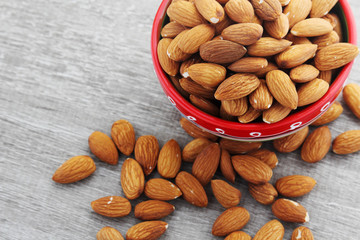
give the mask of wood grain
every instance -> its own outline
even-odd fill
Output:
[[[134,125],[137,137],[148,134],[156,135],[161,146],[171,138],[176,139],[183,148],[191,139],[178,124],[180,115],[169,103],[162,91],[153,70],[150,49],[150,37],[153,18],[161,0],[120,1],[90,0],[65,1],[61,0],[21,0],[11,1],[1,0],[0,8],[0,172],[0,239],[94,239],[98,230],[105,226],[115,227],[124,235],[131,226],[139,222],[132,214],[124,218],[112,219],[98,215],[91,210],[90,202],[101,197],[112,195],[124,196],[120,184],[120,167],[126,156],[121,155],[119,165],[110,166],[96,159],[97,170],[90,178],[68,185],[55,184],[51,179],[52,174],[64,161],[75,155],[90,154],[86,140],[93,131],[98,130],[110,135],[110,129],[113,122],[120,119],[126,119]],[[358,239],[360,234],[360,209],[359,205],[360,189],[360,153],[341,156],[330,153],[319,163],[311,165],[301,161],[299,151],[288,154],[278,154],[279,166],[275,168],[272,182],[281,177],[294,174],[310,175],[319,182],[310,194],[296,199],[309,210],[310,223],[306,224],[313,232],[316,239]],[[211,189],[206,186],[210,204],[204,209],[197,208],[180,199],[170,202],[176,206],[175,212],[164,219],[170,226],[161,239],[219,239],[211,235],[211,227],[216,218],[224,210],[212,195]],[[235,186],[242,191],[241,205],[250,211],[251,220],[243,230],[253,236],[262,225],[274,218],[269,207],[258,204],[248,193],[246,183],[238,177]],[[328,124],[334,137],[346,130],[360,129],[359,120],[348,110],[340,95],[338,100],[344,105],[344,112],[335,123]],[[360,83],[360,64],[357,60],[347,82]],[[356,20],[360,20],[360,1],[349,0]],[[289,239],[297,224],[285,224],[285,239]],[[133,207],[146,197],[131,202]],[[182,168],[190,171],[191,165],[186,163]],[[272,149],[270,143],[264,144]],[[215,177],[221,178],[218,172]]]

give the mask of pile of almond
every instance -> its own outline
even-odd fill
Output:
[[[250,220],[251,210],[239,206],[242,194],[238,189],[231,185],[235,183],[236,173],[248,183],[248,189],[253,198],[259,203],[271,206],[273,214],[281,221],[301,223],[309,222],[309,214],[301,204],[291,199],[307,194],[316,186],[316,180],[309,176],[291,175],[279,178],[274,185],[269,182],[273,175],[272,169],[278,165],[278,159],[275,152],[262,148],[262,142],[240,142],[227,139],[221,139],[197,127],[183,117],[179,123],[185,131],[194,138],[182,150],[176,140],[171,139],[160,148],[157,138],[151,135],[136,137],[132,124],[125,120],[116,121],[111,127],[111,138],[104,133],[96,131],[90,135],[88,141],[90,150],[99,160],[114,165],[118,163],[119,153],[128,156],[134,155],[123,161],[120,178],[124,196],[105,196],[90,203],[94,212],[107,217],[123,217],[129,215],[132,210],[131,200],[137,199],[144,193],[149,200],[138,203],[134,208],[134,216],[143,221],[130,228],[126,234],[126,239],[148,240],[157,239],[166,231],[168,224],[160,220],[175,211],[175,206],[167,202],[181,197],[191,204],[200,207],[207,207],[208,197],[204,187],[209,183],[216,199],[226,210],[218,216],[212,227],[212,234],[216,236],[226,236],[225,240],[251,239],[247,233],[240,231]],[[327,126],[320,126],[309,134],[309,126],[289,136],[273,141],[274,148],[280,152],[292,152],[301,147],[301,157],[305,162],[314,163],[324,158],[331,146],[331,134]],[[90,176],[96,169],[94,160],[88,156],[75,156],[67,161],[56,170],[52,179],[59,183],[72,183]],[[332,145],[333,152],[337,154],[347,154],[360,151],[360,130],[353,130],[342,133],[333,140]],[[285,229],[281,222],[274,219],[263,225],[252,239],[283,239]],[[343,94],[344,100],[356,116],[360,119],[360,85],[350,84],[344,88]],[[341,115],[343,107],[337,102],[312,125],[318,126],[329,123]],[[106,226],[97,233],[97,240],[117,240],[124,239],[119,231],[111,227]],[[305,240],[314,239],[311,229],[300,226],[293,231],[292,240]],[[193,164],[191,173],[180,170],[184,162]],[[213,178],[218,168],[226,180]],[[162,178],[153,178],[151,173],[156,170]]]
[[[268,123],[278,122],[290,114],[292,110],[312,104],[326,94],[333,78],[339,68],[352,61],[359,53],[358,47],[348,43],[340,43],[342,36],[341,24],[338,16],[330,12],[338,0],[194,0],[173,0],[166,11],[170,22],[163,27],[157,49],[159,61],[163,69],[169,76],[177,90],[195,106],[205,112],[224,119],[246,123],[251,122],[262,116],[262,121]]]

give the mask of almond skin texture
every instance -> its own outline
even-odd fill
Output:
[[[331,31],[330,33],[314,38],[312,42],[314,43],[312,44],[317,44],[318,46],[318,50],[319,50],[325,47],[339,42],[339,36],[335,31]]]
[[[360,119],[360,86],[354,83],[352,83],[346,85],[343,90],[343,98],[345,102],[350,109],[356,117]]]
[[[268,61],[264,58],[250,57],[246,57],[232,63],[228,68],[229,69],[232,71],[237,72],[250,73],[257,72],[262,69],[266,67],[268,65]]]
[[[310,17],[313,18],[322,17],[328,13],[334,6],[338,1],[339,0],[312,0],[312,8],[310,13]]]
[[[172,213],[175,209],[175,207],[171,204],[163,201],[155,200],[150,200],[138,203],[135,207],[134,212],[135,217],[141,220],[155,220],[163,218]]]
[[[274,70],[278,70],[278,69],[277,65],[271,62],[268,62],[268,65],[266,67],[259,71],[254,73],[258,78],[265,78],[266,74],[271,71]]]
[[[190,94],[183,89],[180,84],[180,78],[177,74],[177,76],[169,76],[170,79],[177,91],[186,99],[188,99],[190,95]]]
[[[148,180],[146,183],[144,192],[147,197],[154,200],[159,200],[166,201],[173,200],[181,196],[182,194],[181,190],[174,184],[171,182],[167,180],[160,178],[155,178]]]
[[[343,111],[343,107],[341,105],[338,101],[335,101],[327,111],[319,118],[314,122],[310,125],[317,126],[319,126],[324,125],[333,121],[339,117]]]
[[[218,137],[205,131],[196,126],[185,118],[181,118],[180,120],[180,124],[181,126],[191,137],[196,138],[203,137],[208,139],[212,141],[216,141]]]
[[[291,32],[294,36],[301,37],[315,37],[330,33],[333,29],[332,25],[327,21],[325,19],[319,18],[308,18],[297,23],[292,27]]]
[[[183,194],[183,198],[187,201],[193,205],[200,207],[206,207],[208,203],[208,199],[205,191],[203,187],[199,181],[192,175],[188,172],[182,171],[177,176],[175,180],[176,184],[181,190]]]
[[[258,159],[254,157],[247,155],[235,155],[237,156],[232,156],[232,162],[235,170],[242,178],[251,183],[258,184],[263,184],[269,181],[271,178],[273,174],[272,170],[269,166]]]
[[[277,181],[275,185],[276,188],[279,193],[280,194],[286,197],[299,197],[304,195],[308,193],[315,187],[316,183],[315,179],[312,178],[307,176],[299,175],[289,175],[291,176],[286,176],[279,179]]]
[[[276,150],[283,153],[287,153],[292,152],[299,148],[305,140],[309,132],[309,127],[307,126],[302,129],[288,136],[282,138],[276,139],[273,141],[273,145]]]
[[[182,153],[182,157],[183,161],[188,162],[194,162],[194,161],[199,153],[203,150],[209,145],[213,143],[213,142],[205,138],[200,137],[202,138],[197,138],[188,143],[183,149]]]
[[[191,57],[191,54],[185,53],[178,47],[178,44],[181,39],[189,30],[188,28],[180,33],[172,40],[167,49],[167,54],[169,58],[173,60],[178,62],[180,61],[184,61]]]
[[[165,178],[175,178],[180,169],[182,160],[181,159],[181,150],[179,144],[173,139],[171,139],[163,146],[159,154],[157,169],[160,175]]]
[[[254,109],[262,110],[269,109],[273,103],[273,97],[270,92],[264,80],[260,80],[261,82],[257,89],[250,94],[249,97],[249,101],[251,105]]]
[[[177,22],[170,22],[164,26],[161,31],[161,36],[164,38],[174,38],[180,33],[186,29],[186,27],[181,24]]]
[[[269,124],[281,121],[283,119],[288,116],[292,109],[287,107],[285,107],[277,102],[273,104],[272,105],[269,109],[263,111],[263,120],[264,122]]]
[[[246,233],[242,231],[237,231],[233,232],[226,237],[225,240],[251,240],[251,236]]]
[[[169,38],[163,38],[158,42],[157,51],[159,62],[162,68],[167,74],[171,76],[175,76],[179,71],[179,63],[169,58],[168,53],[167,55],[167,50],[169,46],[173,40]]]
[[[139,163],[135,160],[131,158],[127,158],[124,162],[122,166],[121,173],[121,185],[124,193],[127,198],[131,200],[138,198],[142,193],[144,189],[145,177],[142,168]]]
[[[320,71],[320,73],[318,77],[318,78],[322,79],[328,83],[330,84],[332,80],[332,74],[333,70],[328,70],[326,71]]]
[[[115,144],[121,153],[122,153],[128,156],[133,152],[135,144],[135,132],[133,127],[129,121],[125,120],[119,120],[115,122],[114,122],[111,129],[111,136]]]
[[[192,168],[192,173],[199,181],[203,186],[210,182],[210,181],[214,175],[217,169],[219,164],[221,151],[218,143],[213,143],[208,146],[201,152],[199,153],[194,162]]]
[[[226,13],[232,20],[236,22],[243,23],[251,22],[255,15],[254,10],[250,2],[246,0],[229,0],[226,4],[224,9]]]
[[[337,154],[346,154],[353,153],[359,151],[360,151],[360,130],[351,130],[343,133],[337,136],[334,140],[332,146],[333,152]]]
[[[223,81],[218,87],[214,95],[217,100],[231,100],[238,99],[244,97],[248,95],[252,92],[259,86],[260,82],[258,78],[255,75],[251,74],[245,74],[237,73],[239,74],[235,74],[228,78]]]
[[[92,158],[88,156],[82,155],[80,156],[76,156],[69,159],[62,164],[55,172],[52,178],[52,180],[58,183],[64,183],[62,184],[76,182],[85,178],[89,176],[96,170],[96,166]]]
[[[135,158],[140,164],[143,167],[144,173],[146,176],[150,174],[155,168],[157,164],[159,152],[159,146],[158,141],[155,136],[149,135],[145,135],[147,136],[142,136],[137,139],[134,152]]]
[[[263,111],[259,110],[254,109],[251,105],[248,109],[248,111],[243,115],[238,117],[238,121],[241,123],[248,123],[256,119],[260,116],[262,112]]]
[[[221,102],[221,106],[225,112],[226,111],[229,115],[236,116],[240,116],[247,112],[248,106],[247,98],[246,97],[242,97],[242,98],[231,100],[222,100]]]
[[[267,149],[259,149],[248,153],[248,155],[252,156],[257,158],[268,165],[269,167],[273,169],[274,168],[278,165],[278,159],[275,153]]]
[[[261,37],[256,43],[251,45],[247,47],[248,53],[251,56],[265,57],[274,55],[280,53],[289,47],[292,43],[293,42],[283,39],[277,39],[269,37]]]
[[[207,99],[213,99],[214,97],[215,90],[209,89],[210,88],[205,88],[199,84],[189,78],[183,78],[179,80],[179,81],[181,88],[189,94],[190,94],[206,98]]]
[[[238,24],[234,24],[229,26],[222,31],[221,35],[225,41],[226,40],[232,41],[243,45],[249,45],[253,44],[258,41],[261,37],[263,33],[263,28],[260,24],[254,23],[240,23]]]
[[[276,20],[272,21],[264,21],[264,27],[267,33],[272,37],[277,39],[281,39],[285,37],[287,34],[289,30],[289,20],[287,16],[285,14],[281,13],[279,17]]]
[[[131,209],[131,205],[129,201],[125,198],[118,196],[108,196],[96,200],[92,202],[91,201],[91,206],[95,212],[101,215],[109,217],[122,217],[126,216],[130,213]]]
[[[215,197],[221,205],[225,208],[229,208],[237,206],[240,202],[241,198],[241,192],[226,182],[222,180],[211,180],[211,186],[213,193]]]
[[[197,63],[201,63],[202,61],[201,57],[197,54],[193,55],[192,56],[192,57],[188,59],[181,63],[180,68],[180,73],[184,78],[188,78],[189,76],[188,72],[188,68],[192,65]]]
[[[284,72],[280,70],[274,70],[269,72],[268,72],[266,76],[266,83],[269,90],[275,99],[282,105],[291,109],[296,109],[298,105],[298,94],[297,94],[295,85],[291,80],[289,76]]]
[[[98,231],[97,236],[96,234],[97,240],[124,240],[124,239],[119,231],[114,228],[107,226]]]
[[[222,31],[229,26],[235,23],[226,15],[225,15],[224,19],[220,22],[214,25],[215,27],[215,34],[219,36],[219,35],[221,36]]]
[[[295,229],[292,234],[291,240],[314,240],[313,234],[312,233],[310,229],[306,227],[302,226],[300,226]]]
[[[179,40],[178,47],[185,53],[193,54],[194,53],[198,52],[201,45],[210,40],[214,37],[215,33],[215,28],[212,26],[208,24],[202,24],[195,27],[194,27],[184,34],[182,38]]]
[[[266,205],[272,204],[275,200],[278,195],[278,193],[272,184],[268,183],[258,185],[250,183],[249,184],[248,188],[250,193],[255,200],[260,203]]]
[[[225,15],[225,13],[223,7],[215,0],[195,0],[195,5],[197,9],[204,18],[208,21],[214,24],[215,24],[223,20]]]
[[[256,15],[260,17],[262,19],[266,21],[273,21],[279,18],[281,13],[282,13],[282,8],[281,3],[277,0],[267,0],[261,1],[255,0],[251,0],[251,2],[255,10]]]
[[[298,66],[302,64],[308,60],[314,57],[317,49],[317,45],[313,44],[298,44],[300,45],[295,45],[291,46],[285,50],[275,57],[276,62],[280,68],[292,68]],[[322,69],[317,68],[320,70]]]
[[[309,220],[309,216],[307,211],[303,206],[296,202],[291,200],[282,198],[283,199],[280,199],[276,200],[272,206],[272,211],[275,216],[281,220],[288,222],[303,223],[308,222]]]
[[[248,222],[250,219],[250,215],[248,211],[244,208],[242,207],[232,207],[223,212],[215,221],[212,227],[212,234],[216,236],[225,236],[244,227]]]
[[[277,220],[271,220],[263,226],[261,228],[256,234],[253,239],[254,240],[282,240],[284,235],[285,230],[282,224]]]
[[[325,95],[329,88],[329,84],[325,81],[321,79],[317,78],[315,79],[302,85],[298,90],[298,107],[308,105],[317,101],[322,97]]]
[[[299,37],[295,36],[290,32],[286,35],[285,39],[286,39],[292,42],[294,44],[292,45],[305,44],[312,44],[312,43],[308,38],[304,37]]]
[[[235,172],[233,166],[232,167],[231,157],[227,150],[223,149],[221,149],[220,166],[221,173],[223,174],[223,175],[229,182],[234,183],[235,183]]]
[[[289,22],[290,28],[300,21],[306,19],[310,12],[312,7],[312,1],[310,0],[291,0],[288,5],[284,8],[283,13],[289,18]]]
[[[201,24],[206,22],[206,21],[201,15],[198,11],[193,3],[186,1],[177,1],[170,4],[167,10],[167,14],[170,18],[176,22],[180,23],[182,25],[189,27],[194,27]]]
[[[192,104],[201,110],[209,114],[214,116],[218,116],[219,114],[219,107],[215,105],[212,101],[209,100],[198,96],[192,95],[190,95],[189,98]]]
[[[302,147],[301,152],[301,158],[305,161],[311,163],[315,163],[323,159],[328,152],[331,146],[331,133],[328,127],[326,126],[322,126],[313,131],[306,139]]]
[[[155,240],[159,238],[166,230],[168,228],[168,224],[166,222],[160,221],[144,221],[146,222],[142,222],[135,225],[129,229],[126,235],[126,239],[129,240]]]
[[[304,83],[313,80],[319,75],[320,71],[313,66],[308,64],[305,64],[301,65],[292,69],[291,68],[290,75],[291,80],[292,80],[297,83]]]
[[[96,131],[89,136],[88,142],[90,150],[94,155],[102,161],[112,165],[116,165],[118,162],[119,154],[118,156],[118,151],[112,139],[102,132]]]
[[[261,142],[243,142],[227,139],[223,138],[220,140],[220,144],[221,148],[226,150],[231,154],[243,154],[251,151],[256,150],[260,148],[262,144]]]
[[[325,47],[318,51],[315,57],[315,65],[319,70],[323,71],[335,69],[343,66],[355,59],[355,57],[359,54],[359,50],[357,46],[349,43],[336,43],[329,46]]]
[[[237,43],[231,41],[225,40],[217,41],[219,40],[213,40],[205,43],[200,46],[200,55],[202,59],[208,62],[222,64],[230,63],[234,62],[238,60],[245,55],[246,51],[247,51],[245,47]]]
[[[188,71],[190,78],[196,82],[204,87],[215,87],[217,86],[225,79],[226,75],[226,68],[220,65],[211,63],[198,63],[191,65],[188,69]]]

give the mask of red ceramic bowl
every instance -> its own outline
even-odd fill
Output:
[[[327,93],[318,101],[302,109],[291,114],[284,119],[278,122],[270,124],[264,123],[249,123],[245,124],[224,120],[205,113],[194,106],[180,95],[172,84],[167,75],[162,69],[159,62],[157,52],[157,46],[160,39],[160,33],[163,26],[167,22],[166,11],[172,0],[163,0],[156,14],[153,24],[151,42],[152,57],[155,70],[161,85],[171,104],[177,108],[181,114],[193,123],[211,133],[223,137],[243,141],[260,141],[269,140],[285,136],[295,132],[304,127],[310,124],[323,114],[332,104],[340,93],[353,64],[352,62],[344,66],[333,81]],[[343,29],[344,40],[352,44],[356,44],[356,31],[355,20],[349,4],[346,0],[340,0],[333,10],[340,18]]]

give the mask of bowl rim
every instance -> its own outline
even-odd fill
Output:
[[[329,107],[329,104],[327,104],[332,97],[339,94],[350,72],[354,61],[353,61],[342,67],[336,78],[330,86],[326,94],[316,102],[290,115],[278,122],[270,124],[266,123],[243,123],[230,121],[219,118],[206,113],[194,106],[179,93],[173,85],[167,75],[161,67],[158,59],[157,48],[163,21],[166,15],[166,10],[171,1],[172,0],[163,0],[159,7],[154,19],[151,37],[151,46],[152,58],[155,71],[162,86],[175,102],[185,108],[194,116],[204,122],[208,122],[215,123],[229,129],[233,129],[239,131],[243,130],[250,131],[255,131],[261,128],[266,128],[266,130],[276,132],[276,129],[285,127],[292,123],[308,118],[315,111],[326,105]],[[348,36],[348,43],[357,44],[357,37],[355,21],[351,8],[347,0],[338,0],[344,13]],[[252,137],[242,137],[230,135],[219,135],[219,136],[231,138],[236,138],[248,140],[255,139]],[[316,120],[317,116],[311,120],[302,124],[305,126]],[[277,137],[282,134],[281,132],[273,135]],[[209,131],[211,131],[201,125],[199,126]],[[260,136],[257,140],[263,139]],[[272,136],[267,136],[264,138],[268,138]],[[287,131],[285,134],[290,132]]]

